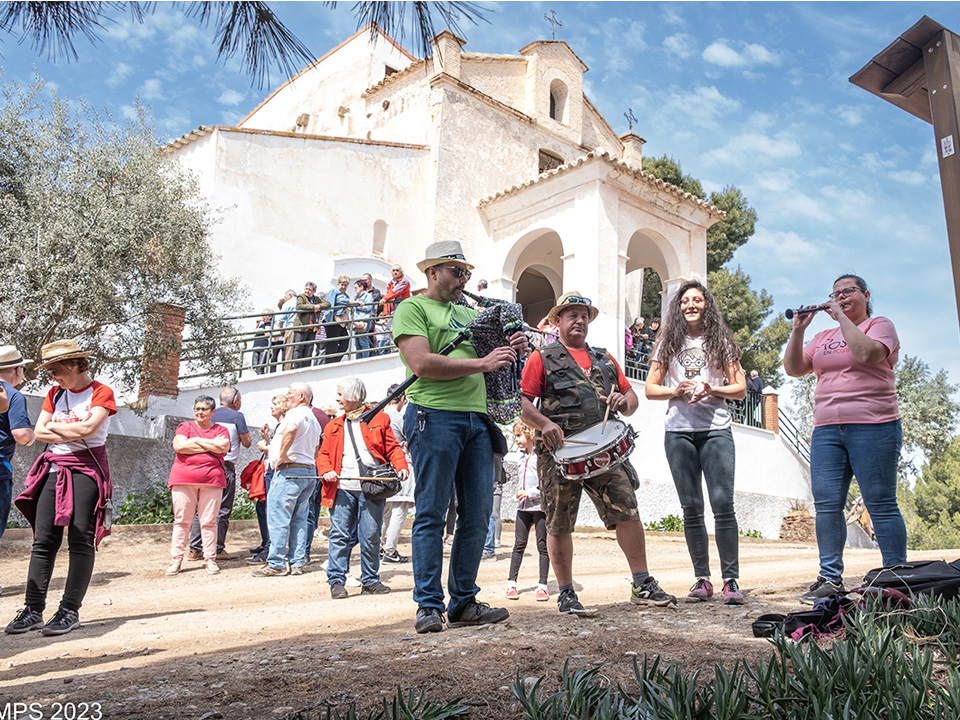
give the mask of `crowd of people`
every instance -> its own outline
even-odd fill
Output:
[[[664,607],[677,603],[650,572],[638,501],[640,480],[628,456],[633,447],[633,432],[621,418],[637,412],[639,398],[613,355],[586,342],[590,326],[600,313],[589,298],[574,290],[561,295],[542,323],[556,339],[533,350],[520,330],[487,355],[479,356],[469,339],[445,354],[440,352],[479,312],[458,302],[473,269],[455,240],[431,244],[418,268],[427,278],[426,292],[412,296],[399,265],[387,293],[376,299],[364,277],[354,283],[355,297],[347,298],[348,277],[321,297],[313,283],[281,300],[280,315],[264,313],[266,363],[277,363],[271,339],[283,331],[283,363],[336,362],[345,311],[383,303],[380,310],[349,316],[370,335],[384,313],[404,366],[418,378],[404,393],[391,386],[385,410],[374,412],[361,377],[340,379],[333,418],[314,404],[313,388],[297,381],[271,400],[270,417],[258,430],[260,459],[243,473],[256,500],[261,542],[246,559],[255,578],[301,575],[309,561],[322,507],[330,516],[325,572],[331,599],[347,599],[353,585],[365,596],[391,592],[380,576],[380,563],[412,563],[416,633],[501,622],[510,612],[478,600],[477,574],[482,559],[491,557],[500,537],[494,489],[517,498],[516,521],[505,598],[520,600],[519,570],[533,529],[539,561],[534,600],[547,602],[550,567],[557,582],[559,613],[591,615],[574,590],[574,531],[584,491],[607,529],[614,532],[630,573],[629,602]],[[25,361],[13,346],[0,347],[0,517],[5,521],[11,503],[13,450],[39,440],[48,444],[31,469],[16,505],[35,531],[23,606],[5,632],[62,635],[76,628],[99,542],[110,532],[112,485],[105,444],[116,404],[112,390],[91,376],[89,355],[75,340],[44,344],[40,366],[51,383],[33,430],[20,391]],[[819,577],[802,598],[806,603],[843,590],[844,499],[856,474],[887,567],[906,561],[906,532],[896,501],[896,468],[902,436],[893,382],[899,344],[891,321],[873,316],[870,292],[859,276],[842,275],[820,309],[838,324],[804,344],[804,332],[816,312],[796,313],[784,361],[788,375],[818,375],[811,468],[820,561]],[[666,401],[664,448],[681,508],[694,580],[685,600],[704,603],[713,597],[703,485],[713,512],[724,602],[735,606],[746,602],[739,585],[738,526],[734,502],[735,448],[727,400],[743,399],[760,378],[745,378],[738,347],[706,285],[694,279],[682,284],[666,303],[663,326],[638,320],[630,330],[651,366],[644,386],[647,399]],[[217,400],[204,394],[193,399],[193,418],[175,428],[169,484],[174,515],[167,576],[178,576],[187,560],[202,561],[206,574],[219,575],[222,562],[239,558],[225,548],[236,491],[240,450],[254,444],[236,387],[224,387]],[[524,358],[520,388],[523,412],[510,430],[520,454],[512,482],[503,471],[508,441],[488,416],[484,374],[515,363]],[[70,540],[67,578],[57,612],[44,622],[49,584],[65,527]],[[588,453],[563,453],[564,448],[608,442],[603,463]],[[402,527],[412,510],[411,556],[397,549]],[[354,547],[359,548],[359,582],[349,572]],[[363,357],[377,351],[380,342],[360,346]],[[441,579],[448,553],[446,594]]]
[[[411,285],[398,264],[391,268],[391,278],[384,293],[378,289],[371,274],[366,272],[355,281],[350,296],[350,278],[344,274],[338,277],[335,285],[324,294],[318,293],[318,285],[312,281],[306,282],[301,293],[289,288],[279,300],[276,309],[264,308],[261,317],[254,322],[250,367],[258,374],[339,362],[349,355],[351,340],[356,358],[364,358],[387,353],[393,345],[391,334],[393,312],[399,303],[411,295]]]

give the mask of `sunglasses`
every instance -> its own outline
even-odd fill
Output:
[[[582,305],[592,306],[592,301],[588,298],[577,296],[569,296],[563,300],[563,305],[584,304]]]
[[[468,280],[472,277],[472,272],[461,267],[457,266],[439,266],[443,269],[448,269],[452,271],[457,279],[461,279],[465,277]]]

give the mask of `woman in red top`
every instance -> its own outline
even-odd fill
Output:
[[[387,414],[380,412],[367,424],[360,421],[360,416],[367,408],[364,402],[367,390],[357,377],[347,377],[339,384],[337,402],[345,412],[327,424],[317,459],[317,472],[323,482],[321,505],[330,508],[331,527],[329,537],[327,577],[333,599],[346,598],[345,582],[352,546],[351,538],[356,529],[360,544],[362,594],[385,594],[391,590],[379,580],[379,550],[385,500],[370,500],[361,492],[359,460],[366,466],[390,462],[402,480],[408,475],[408,467],[403,450],[396,441]]]
[[[18,635],[40,627],[43,635],[62,635],[80,626],[78,612],[92,576],[97,545],[108,533],[106,516],[112,488],[105,447],[110,417],[117,412],[113,391],[90,377],[89,352],[84,352],[74,340],[49,343],[41,348],[42,362],[40,366],[57,385],[48,392],[35,428],[36,440],[48,443],[47,449],[36,460],[25,482],[25,488],[15,503],[34,530],[34,538],[26,585],[25,606],[5,629],[7,633]],[[64,528],[68,528],[69,564],[63,595],[57,613],[44,625],[42,616],[55,559],[63,539]]]
[[[208,396],[198,396],[194,404],[194,421],[179,424],[172,442],[176,455],[169,479],[175,517],[171,547],[172,561],[165,573],[169,576],[176,575],[180,570],[194,514],[198,513],[206,570],[210,574],[220,573],[216,560],[217,516],[226,480],[223,459],[230,448],[229,432],[224,426],[214,423],[212,419],[215,408],[215,400]]]

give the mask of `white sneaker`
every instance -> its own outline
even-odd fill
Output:
[[[345,586],[353,588],[362,587],[362,583],[350,574],[347,574],[345,582]]]

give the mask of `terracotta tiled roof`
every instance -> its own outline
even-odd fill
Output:
[[[408,75],[415,69],[423,68],[426,62],[426,59],[417,59],[405,68],[389,75],[375,85],[368,88],[359,96],[364,99],[384,88],[392,84],[397,80]]]
[[[517,61],[526,62],[527,58],[517,55],[470,52],[461,52],[461,60],[478,61]]]
[[[482,207],[498,199],[515,194],[521,190],[539,183],[553,176],[558,175],[597,159],[604,159],[618,169],[632,176],[649,184],[671,193],[683,200],[692,202],[710,212],[725,217],[726,213],[714,205],[699,198],[670,183],[664,181],[645,171],[633,169],[603,149],[596,149],[565,164],[541,174],[535,178],[514,186],[482,199],[478,202],[478,207]]]
[[[201,125],[197,129],[185,134],[178,138],[167,143],[166,147],[167,151],[174,151],[186,146],[207,135],[216,130],[218,126],[205,126]]]

